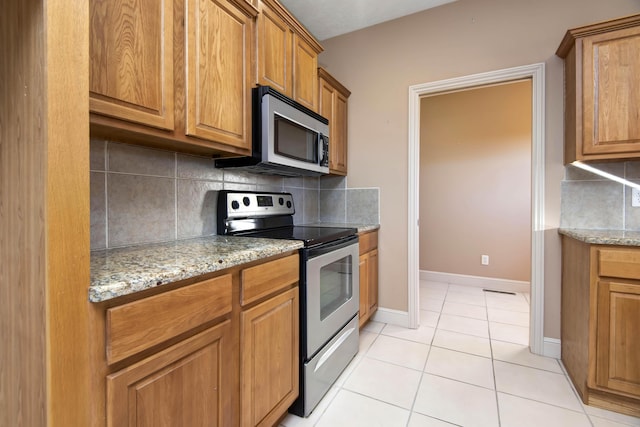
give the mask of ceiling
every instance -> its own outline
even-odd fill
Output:
[[[320,41],[380,23],[398,18],[451,2],[456,0],[397,0],[393,1],[385,0],[279,0],[283,5]]]

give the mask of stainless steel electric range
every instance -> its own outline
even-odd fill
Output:
[[[358,351],[359,339],[358,313],[359,307],[359,253],[357,229],[313,226],[293,226],[294,203],[291,193],[273,193],[230,191],[219,192],[217,219],[218,234],[304,241],[304,248],[300,250],[300,388],[300,395],[288,411],[300,416],[308,416]]]

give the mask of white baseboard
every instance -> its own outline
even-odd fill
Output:
[[[409,319],[408,312],[404,311],[397,310],[379,307],[374,314],[371,320],[384,323],[400,326],[407,328],[409,324]]]
[[[558,339],[544,337],[543,342],[544,342],[543,347],[544,345],[543,354],[544,356],[559,359],[561,358],[561,341]]]
[[[420,280],[432,281],[460,285],[476,287],[500,291],[530,293],[530,282],[476,276],[448,273],[420,270]]]

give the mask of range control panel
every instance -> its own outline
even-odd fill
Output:
[[[238,218],[259,217],[282,215],[293,215],[295,211],[292,194],[288,193],[267,193],[245,192],[226,192],[221,192],[220,197],[226,198],[225,204],[227,213],[226,217],[230,219]]]

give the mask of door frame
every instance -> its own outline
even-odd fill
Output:
[[[419,323],[419,182],[420,172],[419,164],[420,154],[420,100],[424,95],[440,93],[454,90],[469,89],[480,86],[530,78],[532,82],[532,120],[531,179],[531,282],[530,321],[529,338],[530,348],[533,353],[544,354],[544,240],[545,152],[544,148],[545,120],[545,63],[537,63],[528,65],[409,86],[408,137],[408,296],[409,328],[416,328]]]

